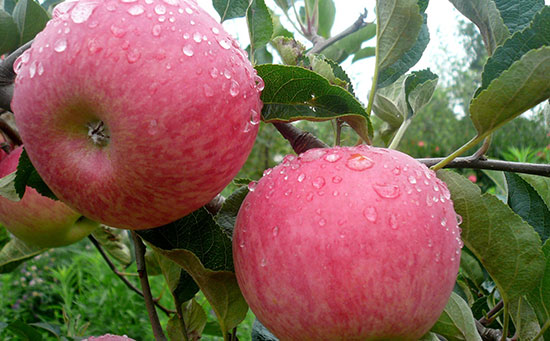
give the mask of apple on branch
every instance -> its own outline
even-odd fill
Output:
[[[54,9],[53,18],[14,65],[17,75],[12,106],[20,133],[30,159],[38,172],[58,198],[88,217],[114,227],[140,229],[156,227],[179,219],[206,204],[230,182],[246,160],[256,137],[262,104],[259,97],[264,83],[256,74],[245,53],[228,33],[193,0],[145,0],[125,1],[103,0],[64,1]]]
[[[89,220],[60,201],[56,201],[41,195],[33,188],[27,186],[23,198],[19,201],[13,201],[0,196],[0,223],[9,231],[19,239],[27,243],[46,248],[63,246],[71,244],[80,240],[88,235],[94,230],[99,227],[99,223]],[[19,146],[0,160],[0,178],[16,171],[19,159],[23,148]]]
[[[238,283],[248,304],[257,317],[274,335],[283,340],[417,340],[429,330],[441,314],[453,289],[459,266],[462,243],[456,215],[447,187],[431,170],[409,156],[398,151],[367,146],[310,149],[298,157],[287,156],[280,165],[265,172],[260,180],[249,185],[250,192],[245,199],[238,214],[233,237],[233,255]]]

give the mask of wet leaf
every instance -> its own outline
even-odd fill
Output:
[[[475,321],[469,306],[461,297],[454,293],[453,292],[443,312],[434,326],[432,327],[431,332],[439,334],[450,341],[458,341],[462,340],[467,341],[480,341],[482,340],[478,333],[475,325]]]

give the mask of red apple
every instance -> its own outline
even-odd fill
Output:
[[[86,339],[84,340],[89,341],[132,341],[135,339],[132,339],[126,336],[122,336],[110,334],[105,334],[105,335],[94,337],[93,336]]]
[[[263,84],[248,61],[244,52],[221,26],[192,0],[78,0],[63,2],[55,8],[53,18],[16,63],[17,75],[12,106],[21,135],[32,163],[46,183],[59,198],[87,217],[115,227],[138,229],[156,227],[173,221],[197,209],[208,202],[228,184],[246,160],[256,137],[262,104],[258,96]]]
[[[13,201],[0,196],[0,223],[15,236],[25,242],[45,248],[69,245],[89,235],[94,229],[98,228],[99,224],[88,219],[61,202],[50,199],[41,195],[34,188],[26,187],[25,194],[20,201]],[[0,178],[16,171],[22,148],[18,147],[0,161]]]
[[[459,266],[462,243],[456,216],[447,186],[422,164],[401,152],[365,146],[310,150],[298,157],[288,156],[279,166],[267,171],[257,184],[252,183],[238,215],[233,238],[233,252],[236,275],[244,297],[259,320],[281,340],[416,340],[428,331],[441,314],[453,288]]]

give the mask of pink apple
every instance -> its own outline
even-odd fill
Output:
[[[365,146],[310,150],[298,157],[288,156],[279,166],[267,171],[257,184],[252,183],[238,215],[233,238],[233,251],[236,275],[244,297],[260,321],[281,340],[416,340],[428,331],[441,314],[453,288],[459,266],[462,243],[456,216],[447,187],[433,172],[409,156],[397,151]]]
[[[18,238],[28,243],[46,248],[69,245],[89,235],[94,229],[98,228],[99,224],[88,219],[61,202],[50,199],[41,195],[34,188],[26,187],[25,193],[21,201],[13,201],[0,196],[0,223],[9,231]],[[22,148],[18,147],[0,161],[0,178],[16,171]]]
[[[126,336],[122,336],[110,334],[105,334],[105,335],[94,337],[93,336],[86,339],[84,340],[91,341],[134,341],[134,339],[132,339]]]
[[[115,227],[138,229],[156,227],[173,221],[190,213],[208,202],[228,184],[246,160],[256,137],[262,104],[258,96],[263,84],[248,61],[245,53],[221,26],[192,0],[78,0],[63,2],[54,9],[54,17],[35,39],[32,46],[16,63],[17,75],[12,106],[21,135],[31,160],[46,183],[59,198],[87,217]]]

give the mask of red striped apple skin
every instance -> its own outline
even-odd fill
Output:
[[[0,196],[0,224],[18,238],[29,244],[46,248],[65,246],[76,242],[82,239],[99,227],[98,223],[91,221],[61,202],[42,196],[34,188],[26,187],[24,197],[19,201],[13,201]],[[16,171],[19,158],[22,152],[22,147],[17,147],[0,161],[0,178]]]
[[[205,204],[228,184],[245,162],[256,137],[262,103],[258,96],[264,85],[254,71],[245,54],[219,24],[191,0],[78,0],[63,3],[54,9],[54,17],[35,39],[32,46],[16,63],[17,76],[12,106],[21,135],[32,163],[47,184],[60,199],[88,217],[114,227],[140,229],[160,226],[184,216]]]
[[[429,330],[441,314],[453,288],[459,266],[462,243],[456,216],[447,186],[436,177],[434,172],[410,157],[397,151],[365,146],[310,150],[298,157],[289,156],[278,166],[266,172],[257,184],[252,183],[238,215],[233,238],[233,251],[236,275],[244,297],[259,320],[281,340],[417,340]]]

